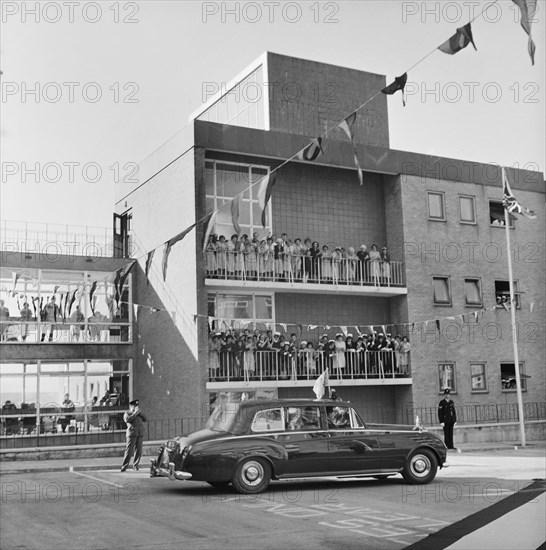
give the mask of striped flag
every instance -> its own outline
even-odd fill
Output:
[[[503,188],[503,204],[505,209],[511,214],[520,214],[524,216],[529,219],[535,219],[536,217],[535,212],[530,210],[519,203],[513,194],[508,181],[504,167],[502,168]]]
[[[471,22],[457,29],[456,33],[445,42],[438,47],[439,50],[447,54],[452,55],[463,49],[471,42],[476,52],[477,49],[474,43],[471,28]]]
[[[357,113],[355,111],[343,120],[338,126],[347,136],[351,142],[353,146],[353,150],[354,162],[357,169],[358,177],[360,186],[364,185],[363,184],[363,175],[360,163],[358,158],[356,146],[353,133],[352,128],[356,120]]]
[[[242,193],[232,199],[231,205],[232,223],[238,236],[241,232],[241,230],[239,222],[241,206],[242,202]],[[208,242],[208,238],[207,240],[204,242]]]
[[[313,391],[318,399],[322,399],[328,386],[329,384],[329,379],[328,368],[326,368],[320,376],[316,380],[313,387]]]
[[[149,284],[149,274],[151,267],[154,254],[156,249],[152,249],[152,250],[148,252],[146,261],[145,266],[145,270],[146,282],[148,286]]]
[[[270,199],[273,186],[275,185],[276,179],[276,172],[271,172],[262,178],[257,194],[258,200],[259,205],[262,211],[261,219],[262,225],[265,229],[266,225],[266,209]]]
[[[136,262],[134,259],[131,263],[122,268],[120,268],[115,272],[116,274],[114,282],[115,292],[115,299],[118,309],[123,290],[124,284],[132,268]]]
[[[534,64],[534,58],[536,47],[531,34],[531,25],[536,12],[537,4],[537,0],[512,0],[519,7],[521,14],[521,25],[528,36],[528,50],[533,66]]]
[[[202,244],[202,250],[205,251],[209,238],[215,225],[217,216],[218,210],[217,210],[208,214],[203,221],[203,224],[206,230],[204,231],[201,246]]]
[[[384,94],[388,95],[392,95],[396,92],[400,90],[402,93],[402,98],[403,106],[407,105],[406,104],[405,99],[405,87],[407,80],[407,73],[404,73],[402,76],[396,77],[394,81],[389,85],[381,90]]]
[[[297,154],[297,157],[299,160],[312,161],[316,160],[323,152],[322,145],[322,140],[321,136],[316,138],[312,139],[310,144]]]

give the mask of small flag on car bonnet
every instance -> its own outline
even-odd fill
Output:
[[[439,50],[447,54],[453,55],[466,47],[471,42],[476,52],[477,49],[474,43],[471,28],[471,22],[457,29],[456,33],[445,42],[438,47]]]
[[[388,95],[392,95],[399,90],[402,91],[402,96],[403,106],[407,105],[406,104],[405,99],[405,88],[407,80],[407,72],[400,76],[395,78],[394,82],[389,85],[381,90],[384,94]]]
[[[328,367],[323,372],[317,379],[314,384],[313,391],[318,399],[322,399],[325,393],[325,389],[329,384]]]

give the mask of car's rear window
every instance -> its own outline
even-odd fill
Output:
[[[284,417],[282,408],[275,408],[273,409],[269,409],[256,412],[256,413],[252,422],[251,429],[253,432],[258,433],[273,431],[280,431],[284,430]]]
[[[223,403],[216,406],[204,427],[215,431],[229,431],[233,423],[237,413],[239,404],[237,403]]]

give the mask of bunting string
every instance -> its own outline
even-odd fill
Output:
[[[413,64],[387,87],[379,90],[349,114],[314,138],[301,149],[277,166],[271,169],[269,173],[250,185],[250,187],[263,185],[265,178],[270,178],[283,167],[295,160],[302,160],[313,161],[323,152],[322,143],[323,138],[327,138],[330,132],[338,128],[343,129],[343,125],[349,117],[355,115],[382,93],[389,95],[401,90],[403,103],[405,106],[405,86],[407,79],[407,74],[422,63],[435,52],[439,50],[445,53],[456,53],[471,43],[475,48],[470,28],[470,24],[483,15],[488,8],[498,3],[498,0],[494,0],[485,5],[480,12],[473,17],[465,26],[460,28],[452,38],[458,37],[458,43],[451,51],[447,51],[446,43],[437,46]],[[202,217],[182,232],[184,236],[197,226],[205,223],[212,224],[211,215],[216,215],[222,208],[229,207],[232,211],[233,219],[238,209],[238,202],[247,190],[245,189],[223,205]],[[529,41],[532,42],[530,34],[530,24],[534,11],[526,9],[526,0],[512,0],[520,9],[523,28],[529,36]],[[150,254],[161,246],[166,246],[166,252],[171,250],[167,244],[177,237],[160,244],[152,250],[146,252],[136,260],[147,255],[151,262]],[[354,148],[354,159],[360,182],[362,186],[362,174],[355,146]],[[349,132],[349,139],[353,141],[352,131]],[[264,215],[267,201],[264,206]],[[233,227],[237,228],[236,222]],[[203,247],[207,245],[205,241]]]

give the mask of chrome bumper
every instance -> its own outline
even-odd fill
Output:
[[[182,471],[175,471],[175,464],[172,462],[169,463],[169,469],[158,467],[156,460],[152,460],[150,468],[150,477],[168,477],[171,481],[178,480],[189,480],[192,478],[192,474]]]

